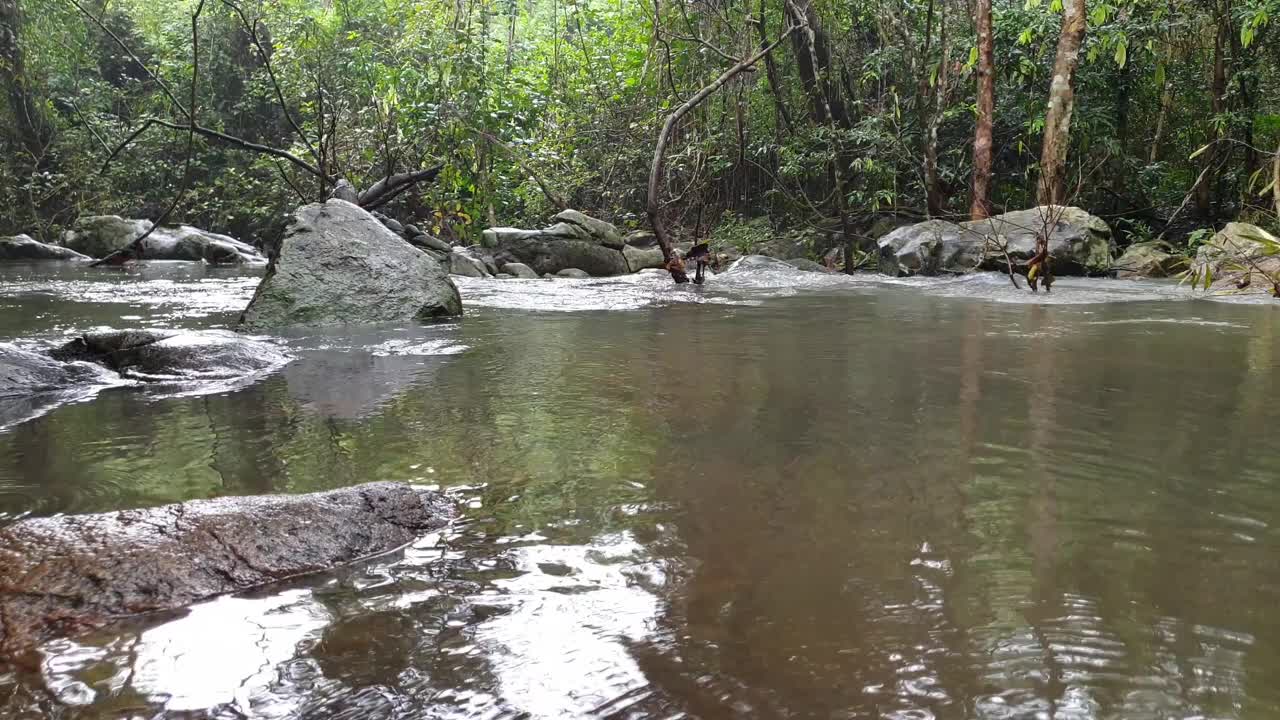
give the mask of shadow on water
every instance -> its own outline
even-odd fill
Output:
[[[129,387],[111,390],[0,433],[0,510],[10,515],[126,508],[219,494],[308,491],[374,480],[402,480],[443,487],[467,510],[457,527],[363,565],[47,646],[41,672],[0,677],[10,715],[17,717],[422,718],[1152,718],[1182,717],[1269,718],[1280,714],[1280,627],[1273,610],[1280,595],[1280,446],[1275,384],[1280,317],[1269,308],[1163,300],[1164,285],[1124,302],[1032,304],[950,297],[954,290],[855,281],[800,294],[783,287],[752,293],[711,289],[675,299],[640,281],[463,285],[474,308],[462,324],[288,339],[300,360],[252,387],[201,397],[154,398]],[[577,312],[538,312],[534,307],[571,295]]]

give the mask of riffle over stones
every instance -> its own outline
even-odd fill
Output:
[[[984,220],[958,223],[942,220],[933,220],[897,229],[879,240],[879,268],[882,273],[901,277],[917,275],[961,274],[981,270],[1006,271],[1009,260],[1016,266],[1025,265],[1035,256],[1036,237],[1046,229],[1049,234],[1049,248],[1053,273],[1057,275],[1105,275],[1110,273],[1113,265],[1111,228],[1102,220],[1076,207],[1045,206],[1004,214]]]
[[[201,600],[331,568],[395,550],[446,524],[454,513],[452,504],[442,496],[395,483],[376,483],[336,491],[296,496],[270,496],[201,500],[155,508],[96,514],[23,520],[0,529],[0,659],[14,659],[55,638],[79,634],[136,614],[177,609]]]
[[[251,302],[240,319],[243,329],[273,329],[288,326],[315,326],[389,322],[457,316],[463,312],[459,291],[439,262],[403,240],[366,211],[349,202],[333,199],[325,203],[308,205],[299,209]]]

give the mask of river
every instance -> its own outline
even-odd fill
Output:
[[[1060,279],[1051,298],[1016,291],[998,276],[912,281],[751,273],[681,290],[654,273],[603,281],[460,281],[468,313],[459,323],[290,335],[283,339],[299,359],[257,383],[208,389],[109,387],[0,430],[0,519],[147,506],[208,496],[320,490],[383,479],[444,488],[465,508],[459,523],[390,557],[45,646],[40,671],[0,671],[0,716],[18,718],[738,718],[1045,719],[1277,718],[1280,714],[1280,310],[1266,303],[1204,302],[1176,284]],[[158,262],[128,273],[53,266],[0,268],[0,339],[45,345],[94,327],[230,327],[257,278]]]

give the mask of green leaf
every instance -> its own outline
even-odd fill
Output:
[[[1126,65],[1127,59],[1127,44],[1122,43],[1117,46],[1115,53],[1115,61],[1118,67],[1122,68]]]
[[[1215,144],[1211,142],[1200,148],[1190,155],[1188,159],[1192,161],[1207,151]]]

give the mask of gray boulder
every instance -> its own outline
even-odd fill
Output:
[[[896,276],[958,274],[981,270],[1002,270],[1006,267],[1005,249],[1015,265],[1025,265],[1034,255],[1037,236],[1048,221],[1053,226],[1048,229],[1053,272],[1058,275],[1106,275],[1112,268],[1111,231],[1104,221],[1078,208],[1043,207],[1008,213],[981,221],[958,223],[934,220],[900,228],[879,240],[879,265],[882,273]]]
[[[377,483],[310,495],[219,498],[146,509],[22,520],[0,529],[0,658],[12,661],[51,639],[79,634],[140,613],[174,610],[217,595],[242,591],[305,574],[319,572],[400,548],[430,531],[443,527],[455,513],[448,499],[401,484]]]
[[[290,356],[276,345],[225,331],[209,331],[151,330],[98,331],[86,334],[49,353],[56,360],[72,362],[90,362],[110,369],[129,379],[153,381],[182,381],[238,379],[278,368],[288,363]]]
[[[460,248],[455,248],[449,257],[449,274],[478,278],[485,278],[491,276],[483,260],[472,256]]]
[[[569,209],[561,212],[553,217],[553,221],[574,225],[585,231],[588,237],[594,238],[597,242],[612,249],[621,250],[625,244],[625,240],[616,227],[610,223],[589,216],[576,210]]]
[[[330,200],[323,204],[312,204],[299,209],[248,308],[241,317],[241,326],[248,329],[388,322],[456,316],[463,312],[459,292],[440,264],[387,229],[365,210],[342,200]]]
[[[582,279],[591,278],[590,274],[580,269],[574,268],[569,268],[558,271],[555,275],[561,278]]]
[[[593,242],[535,235],[531,237],[503,242],[495,254],[499,265],[514,262],[525,264],[541,275],[554,274],[569,268],[580,269],[592,276],[611,276],[627,274],[630,269],[622,253]]]
[[[125,247],[152,227],[152,222],[145,220],[128,220],[118,216],[109,215],[105,216],[87,216],[78,218],[70,229],[63,234],[62,245],[84,255],[94,258],[102,258]]]
[[[1113,268],[1119,278],[1166,278],[1174,276],[1186,270],[1188,266],[1188,258],[1184,255],[1174,253],[1171,246],[1161,240],[1132,244],[1114,263]]]
[[[521,263],[511,262],[501,266],[502,272],[518,279],[537,279],[540,277],[538,273],[528,266]]]
[[[656,234],[648,230],[639,230],[629,233],[624,239],[626,245],[637,248],[651,248],[659,246]]]
[[[538,237],[542,231],[505,227],[486,228],[482,233],[482,244],[488,248],[496,248],[508,242],[523,240]]]
[[[655,245],[650,247],[637,247],[629,244],[623,247],[622,252],[629,270],[633,273],[648,269],[657,269],[665,267],[665,259],[661,248]]]
[[[72,261],[85,261],[93,259],[87,256],[65,247],[42,243],[24,234],[11,237],[0,237],[0,261],[22,261],[45,260]]]

